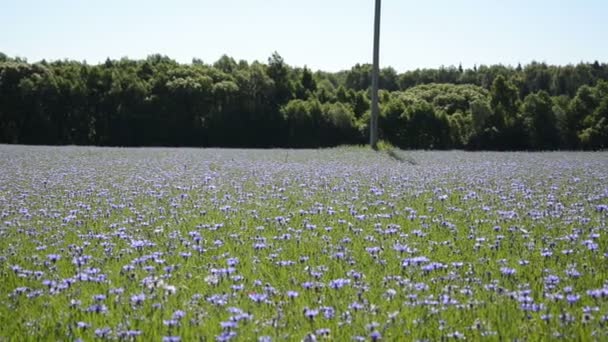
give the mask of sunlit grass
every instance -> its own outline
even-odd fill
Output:
[[[0,151],[1,264],[0,337],[9,340],[135,339],[144,341],[177,338],[184,340],[254,340],[265,336],[273,340],[298,340],[314,335],[317,339],[348,340],[435,340],[453,338],[500,340],[520,338],[532,340],[558,339],[605,340],[608,309],[606,217],[608,153],[566,153],[530,154],[397,151],[416,161],[416,166],[364,148],[345,147],[325,150],[247,150],[44,148],[1,146]]]

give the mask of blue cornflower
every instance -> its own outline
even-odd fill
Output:
[[[303,310],[305,311],[303,312],[305,317],[311,320],[315,318],[318,315],[319,311],[315,309],[311,309],[307,308]]]
[[[89,307],[87,310],[88,312],[95,313],[105,313],[109,310],[108,309],[106,305],[94,304],[90,306]]]
[[[56,262],[61,259],[61,255],[55,254],[51,254],[47,255],[47,258],[52,262]]]
[[[91,325],[90,324],[85,322],[79,321],[80,322],[76,322],[78,323],[76,324],[78,328],[82,329],[86,329],[91,327]]]
[[[223,321],[225,322],[221,322],[220,325],[223,329],[233,329],[237,327],[238,325],[239,324],[235,321]]]
[[[325,336],[325,337],[330,335],[331,331],[331,330],[327,328],[323,328],[315,331],[315,335],[320,336]]]
[[[580,295],[576,294],[568,294],[566,297],[567,300],[569,304],[573,304],[579,301],[580,299]]]
[[[501,274],[505,276],[510,276],[515,274],[516,272],[516,270],[512,268],[506,267],[502,267],[500,270]]]
[[[94,295],[93,298],[95,301],[104,301],[106,299],[106,295],[102,294],[97,294],[99,295]]]
[[[184,316],[185,318],[186,313],[185,312],[181,310],[178,310],[174,312],[172,318],[175,320],[181,320]]]
[[[233,330],[228,330],[230,331],[225,331],[221,334],[216,336],[216,341],[221,342],[223,342],[231,340],[237,336],[237,332]]]
[[[300,285],[305,289],[311,289],[314,285],[314,283],[312,282],[305,282]]]
[[[181,252],[180,255],[182,258],[187,259],[191,257],[192,253],[190,252]]]
[[[322,307],[321,309],[323,312],[324,317],[327,319],[333,319],[333,318],[335,315],[335,309],[332,307],[326,306],[328,307]]]
[[[181,337],[177,336],[164,336],[162,339],[163,342],[181,342]]]
[[[378,246],[373,246],[375,247],[366,247],[366,250],[369,254],[374,255],[375,255],[381,252],[382,248]]]
[[[429,258],[428,258],[424,256],[417,256],[419,257],[406,258],[402,260],[402,267],[407,267],[411,265],[419,265],[424,263],[429,262]]]
[[[146,298],[145,294],[141,293],[142,294],[138,294],[131,296],[131,303],[135,305],[138,305],[143,304]]]
[[[331,280],[329,286],[334,289],[339,289],[349,284],[350,284],[350,279],[344,279],[340,278],[340,279]]]
[[[260,293],[249,293],[249,295],[248,295],[251,300],[257,303],[260,303],[265,301],[268,297],[266,294]]]
[[[112,330],[108,327],[106,327],[104,328],[96,329],[95,331],[95,335],[100,338],[103,338],[108,337]]]
[[[350,304],[349,307],[350,308],[356,311],[363,310],[365,306],[362,304],[358,302],[354,302]]]

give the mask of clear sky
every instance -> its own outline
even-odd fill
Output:
[[[26,57],[29,61],[67,59],[97,63],[109,57],[115,59],[123,57],[144,58],[151,53],[161,53],[187,64],[195,57],[211,64],[224,53],[238,59],[266,61],[275,49],[291,65],[331,71],[347,69],[357,63],[371,62],[374,0],[81,0],[0,0],[0,51],[12,56]],[[482,64],[524,64],[534,60],[555,64],[564,64],[598,60],[606,63],[608,59],[608,0],[417,0],[383,0],[382,5],[381,66],[392,66],[399,71],[461,64],[465,67]]]

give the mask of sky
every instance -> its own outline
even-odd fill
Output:
[[[238,60],[265,62],[275,50],[292,66],[307,66],[315,70],[335,71],[349,69],[357,63],[372,63],[374,0],[134,0],[0,0],[0,51],[10,56],[24,57],[30,61],[68,59],[96,64],[111,59],[126,57],[140,59],[155,53],[166,55],[182,63],[190,63],[194,57],[210,64],[226,54]],[[608,0],[417,0],[383,0],[382,7],[380,62],[382,67],[391,66],[400,72],[421,68],[432,68],[462,64],[466,69],[481,64],[517,65],[536,61],[562,65],[593,61],[608,62]]]

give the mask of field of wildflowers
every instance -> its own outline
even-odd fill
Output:
[[[78,340],[205,341],[280,341],[284,340],[389,341],[460,339],[479,340],[608,340],[608,153],[513,153],[403,152],[408,163],[358,147],[321,150],[121,149],[54,147],[0,146],[0,341]]]

